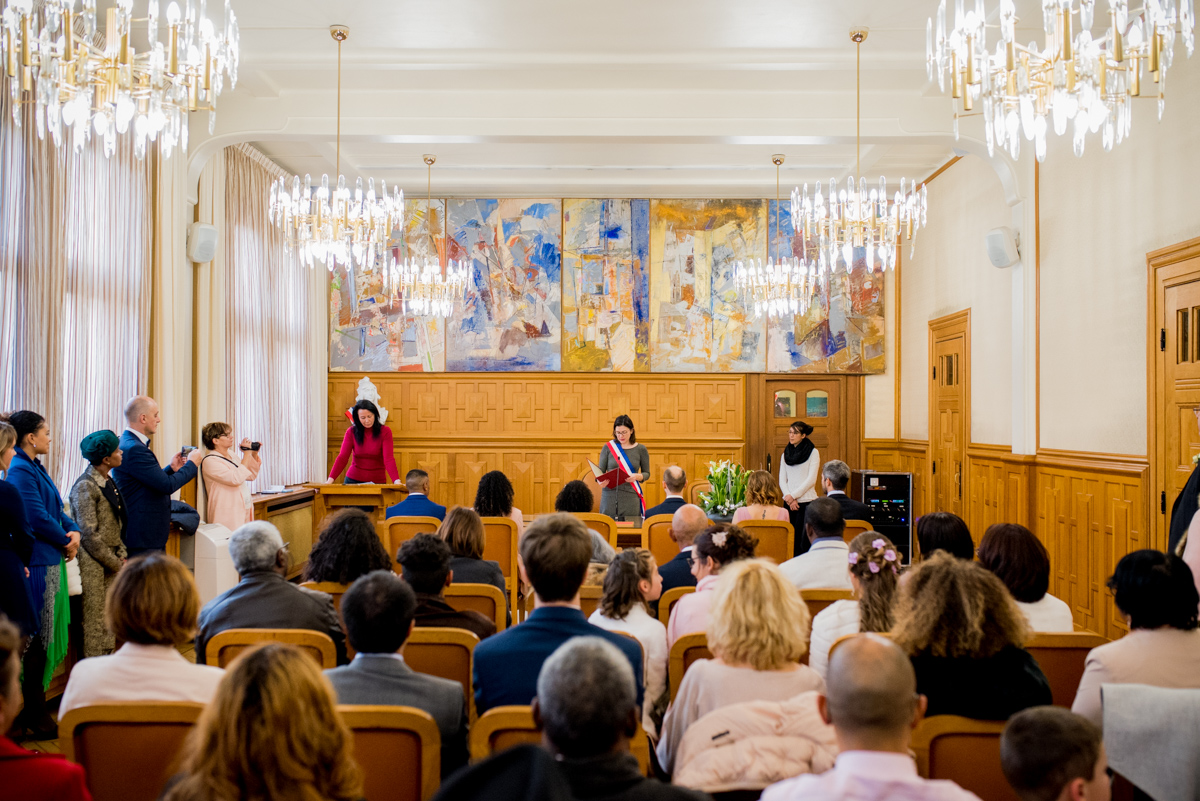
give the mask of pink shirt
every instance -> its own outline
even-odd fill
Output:
[[[253,519],[253,506],[247,503],[250,494],[244,488],[245,482],[254,480],[258,473],[245,464],[237,464],[217,453],[211,453],[202,460],[201,469],[207,500],[207,522],[221,524],[231,531]]]
[[[667,628],[668,650],[682,635],[705,632],[713,593],[720,576],[715,574],[705,577],[698,582],[695,592],[687,594],[680,598],[672,609]]]
[[[906,754],[870,751],[846,751],[838,755],[834,768],[820,774],[807,774],[771,785],[762,794],[761,801],[840,801],[979,801],[978,797],[948,780],[931,780],[920,778],[914,760]]]
[[[208,703],[212,698],[224,673],[221,668],[190,663],[171,645],[144,645],[127,642],[112,654],[79,660],[72,670],[59,706],[59,719],[72,709],[100,703],[118,703],[130,701],[159,701]]]
[[[789,521],[790,519],[788,512],[784,507],[769,506],[753,515],[748,507],[742,507],[736,510],[732,519],[732,523],[735,524],[748,520],[768,520]]]
[[[392,434],[389,427],[381,425],[381,434],[377,439],[370,429],[364,432],[363,442],[359,444],[354,436],[354,428],[352,425],[346,432],[338,455],[328,477],[335,479],[340,475],[353,454],[353,462],[347,473],[347,478],[360,482],[367,482],[381,484],[397,480],[399,476],[394,457]]]

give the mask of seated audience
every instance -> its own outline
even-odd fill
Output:
[[[428,498],[431,485],[429,475],[425,470],[413,469],[406,474],[405,482],[408,493],[407,497],[400,502],[386,509],[386,518],[401,516],[420,516],[433,517],[444,521],[447,510],[445,506],[436,503]]]
[[[231,663],[212,700],[189,735],[182,752],[180,772],[169,784],[162,801],[213,801],[217,799],[325,799],[329,801],[349,801],[363,798],[361,771],[353,758],[353,736],[336,710],[336,697],[313,658],[292,645],[270,642],[250,648]]]
[[[357,507],[346,507],[327,515],[322,522],[317,541],[312,548],[302,577],[303,581],[336,583],[347,585],[369,572],[392,569],[392,560],[380,540],[370,516]]]
[[[934,553],[911,570],[900,587],[895,608],[894,641],[910,655],[917,676],[917,690],[928,698],[928,715],[950,714],[985,720],[1005,720],[1024,708],[1052,703],[1051,688],[1036,661],[1023,647],[1030,633],[1027,622],[999,579],[974,561],[957,558],[949,553]]]
[[[746,520],[770,520],[789,521],[788,510],[781,505],[781,494],[777,483],[769,472],[761,470],[752,471],[747,481],[745,496],[746,505],[737,509],[731,521],[736,524]]]
[[[822,677],[826,678],[829,652],[835,642],[842,637],[861,632],[890,632],[894,621],[893,606],[899,579],[900,555],[891,541],[876,532],[871,531],[858,534],[849,545],[848,568],[849,578],[855,599],[835,601],[813,618],[809,665]]]
[[[788,801],[852,799],[926,799],[930,801],[979,801],[975,795],[946,780],[921,779],[909,749],[912,732],[924,717],[926,700],[919,692],[912,666],[902,650],[885,638],[866,633],[851,640],[837,650],[831,660],[828,686],[819,700],[822,717],[834,727],[839,751],[834,768],[818,775],[804,775],[772,785],[762,794],[762,801]]]
[[[524,522],[521,510],[513,506],[514,492],[513,485],[502,471],[490,471],[482,476],[478,485],[474,502],[474,510],[482,517],[508,517],[516,522],[519,536],[524,533]]]
[[[961,559],[973,560],[975,555],[975,546],[969,530],[965,522],[955,514],[946,512],[935,512],[917,518],[916,531],[920,553],[923,558],[928,558],[939,550],[944,550]]]
[[[609,799],[619,801],[704,799],[703,794],[643,777],[636,759],[629,751],[629,742],[640,724],[635,678],[629,663],[614,646],[599,637],[586,636],[572,639],[558,648],[545,660],[537,680],[537,695],[532,704],[533,719],[542,732],[543,746],[554,756],[576,799]]]
[[[416,594],[415,625],[421,627],[445,627],[465,629],[473,633],[482,641],[496,632],[495,622],[477,611],[459,611],[446,602],[443,591],[453,580],[451,566],[452,556],[446,543],[437,534],[419,534],[403,543],[398,552],[397,560],[402,567],[403,577]]]
[[[467,708],[462,685],[455,681],[416,672],[405,664],[401,650],[413,628],[418,599],[410,587],[392,572],[380,570],[358,579],[343,596],[341,609],[350,644],[357,653],[349,665],[324,671],[341,704],[411,706],[428,712],[437,723],[441,737],[441,774],[446,776],[467,762],[466,740],[468,727]]]
[[[866,504],[852,498],[845,493],[851,477],[851,470],[847,464],[839,460],[828,460],[822,467],[822,483],[826,497],[833,499],[842,507],[844,520],[854,520],[872,523],[871,510]]]
[[[200,606],[199,595],[191,573],[178,559],[159,552],[150,552],[129,561],[116,576],[107,597],[104,621],[121,646],[115,653],[81,660],[73,667],[59,706],[60,717],[75,708],[101,703],[136,701],[186,701],[206,703],[211,700],[223,675],[221,668],[188,662],[177,649],[194,637]]]
[[[657,737],[657,725],[667,705],[667,667],[668,655],[665,625],[649,614],[649,604],[660,598],[662,583],[653,555],[647,549],[629,548],[618,554],[609,567],[604,579],[603,594],[599,606],[587,621],[604,629],[632,634],[641,645],[645,661],[645,703],[643,709],[643,727],[652,738]]]
[[[665,494],[665,499],[660,503],[645,510],[645,518],[663,514],[673,514],[687,503],[683,496],[687,483],[686,473],[682,468],[676,465],[670,465],[664,469],[662,484]]]
[[[614,644],[629,659],[637,683],[638,707],[642,704],[643,663],[640,645],[625,636],[609,632],[588,623],[580,610],[579,591],[588,568],[592,547],[586,528],[580,520],[569,514],[556,513],[540,517],[531,525],[520,543],[520,567],[522,578],[533,588],[535,609],[521,624],[496,634],[477,646],[474,659],[474,680],[476,708],[479,715],[498,705],[528,705],[536,694],[536,677],[546,658],[564,642],[576,636],[598,635]]]
[[[827,498],[818,498],[808,504],[804,519],[806,532],[811,544],[808,551],[781,564],[784,575],[799,589],[830,588],[851,589],[846,567],[849,550],[844,538],[845,525],[841,506],[834,500]]]
[[[682,596],[671,610],[667,630],[668,649],[683,635],[705,631],[709,621],[709,610],[720,573],[724,567],[741,560],[754,558],[758,540],[753,538],[739,527],[726,524],[717,524],[706,529],[696,537],[692,551],[691,572],[697,581],[695,592]]]
[[[431,801],[460,801],[479,799],[490,801],[572,801],[573,797],[570,787],[559,769],[555,758],[539,744],[523,743],[500,750],[485,759],[457,772],[442,783]]]
[[[22,638],[18,628],[0,614],[0,777],[0,801],[28,801],[32,799],[51,801],[91,801],[82,766],[69,761],[61,755],[34,752],[24,749],[6,735],[13,723],[21,700],[19,679]]]
[[[201,436],[202,442],[209,453],[204,456],[200,465],[200,473],[207,498],[207,522],[223,525],[231,531],[254,519],[250,483],[256,479],[262,467],[261,451],[251,449],[252,442],[244,437],[239,446],[242,453],[240,461],[234,452],[233,429],[229,423],[215,422],[204,426]]]
[[[197,663],[206,663],[206,643],[216,634],[227,629],[242,628],[277,628],[308,629],[328,634],[334,641],[339,665],[346,662],[345,639],[330,595],[292,585],[286,578],[290,561],[287,549],[277,528],[266,521],[253,521],[234,530],[229,542],[230,556],[240,579],[238,584],[210,601],[201,611],[195,647]]]
[[[437,532],[447,543],[452,554],[451,569],[454,583],[474,583],[489,584],[505,592],[507,605],[507,597],[505,580],[502,570],[496,561],[482,559],[486,541],[485,530],[480,517],[472,508],[454,507],[449,511],[445,520]]]
[[[675,753],[688,727],[708,713],[731,704],[753,701],[784,701],[809,690],[824,690],[825,682],[810,668],[797,662],[805,653],[810,620],[807,608],[776,565],[765,559],[741,560],[723,571],[713,593],[712,607],[707,626],[707,645],[715,658],[698,660],[690,666],[664,719],[657,753],[660,764],[669,775],[674,769]]]
[[[1116,607],[1129,623],[1129,632],[1120,639],[1097,647],[1088,654],[1083,675],[1071,710],[1102,727],[1101,685],[1113,683],[1134,683],[1167,688],[1200,688],[1200,631],[1197,617],[1198,597],[1191,570],[1179,557],[1144,548],[1123,556],[1106,585],[1113,591]]]
[[[1100,729],[1084,718],[1060,707],[1043,706],[1029,709],[1016,714],[1007,723],[1000,742],[1001,767],[1007,780],[1022,801],[1089,801],[1093,799],[1109,800],[1109,781],[1105,751]]]
[[[582,480],[573,480],[564,485],[555,499],[555,511],[576,514],[584,514],[591,513],[594,501],[594,497],[591,491]],[[615,550],[603,535],[589,526],[588,530],[592,544],[592,555],[590,560],[592,563],[609,564],[615,555]]]
[[[663,580],[663,592],[682,586],[696,586],[697,580],[692,571],[691,564],[696,537],[711,525],[704,510],[697,505],[687,504],[682,506],[673,514],[669,537],[679,546],[680,552],[669,561],[658,567]],[[657,603],[651,607],[657,615]]]
[[[1005,585],[1035,632],[1074,632],[1073,616],[1067,603],[1049,594],[1050,563],[1048,551],[1038,538],[1026,527],[1016,524],[1001,523],[989,526],[978,546],[978,560],[981,565],[996,575]]]

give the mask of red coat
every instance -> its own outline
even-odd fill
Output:
[[[92,801],[86,785],[83,767],[68,761],[62,755],[35,753],[24,749],[5,737],[0,738],[0,801]]]

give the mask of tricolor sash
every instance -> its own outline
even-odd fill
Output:
[[[613,456],[624,471],[631,476],[633,472],[623,450],[615,440],[611,440],[606,444]],[[639,482],[634,481],[631,485],[638,498],[642,517],[645,517],[645,505],[643,493]]]

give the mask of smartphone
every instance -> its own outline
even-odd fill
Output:
[[[184,445],[181,451],[181,455],[186,459],[192,451],[196,450],[196,446]]]

